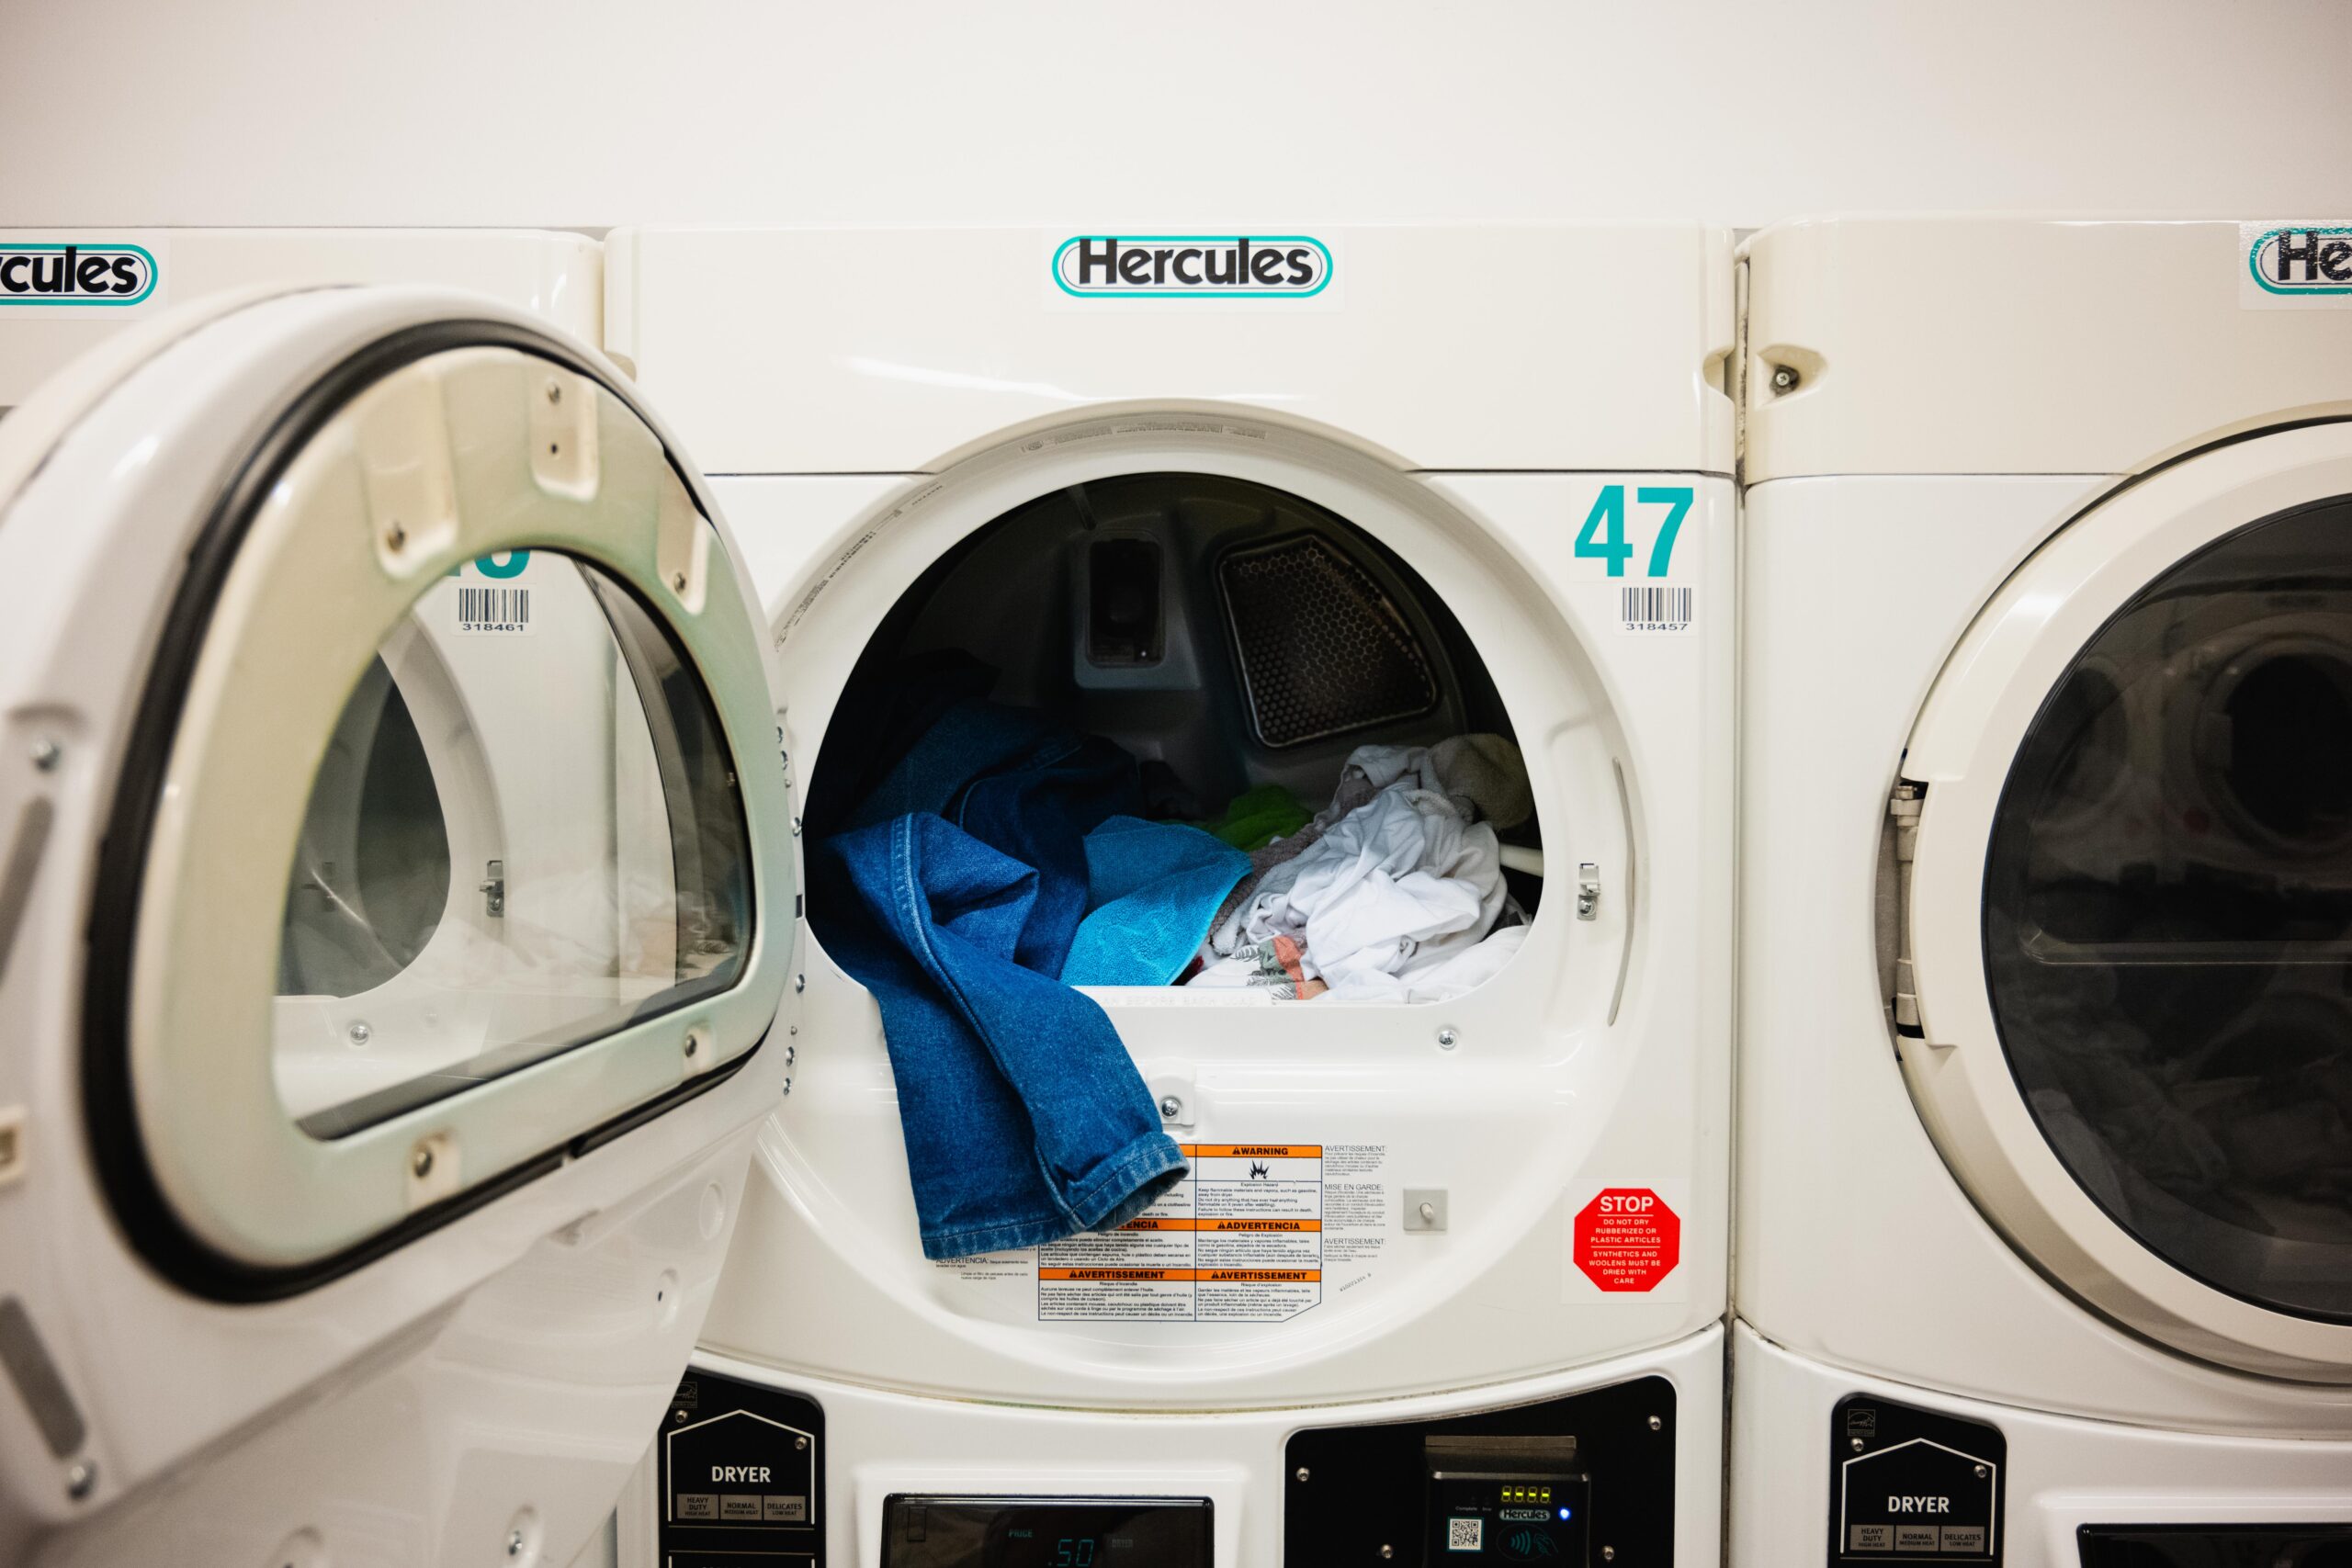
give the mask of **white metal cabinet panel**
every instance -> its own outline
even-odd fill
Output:
[[[1336,254],[1331,287],[1315,299],[1071,299],[1056,289],[1048,266],[1057,239],[1081,231],[1078,222],[1058,229],[617,229],[607,238],[607,348],[628,361],[712,473],[928,470],[987,436],[1091,404],[1242,405],[1322,424],[1416,468],[1730,471],[1733,410],[1720,378],[1733,339],[1731,260],[1724,231],[1690,226],[1306,228]]]
[[[51,305],[16,297],[0,298],[0,409],[22,402],[38,384],[96,343],[152,312],[228,289],[331,284],[401,283],[469,289],[530,314],[593,346],[602,338],[602,246],[583,234],[514,230],[404,230],[134,229],[81,226],[69,228],[0,230],[0,259],[11,246],[28,244],[136,245],[154,259],[154,288],[129,308],[104,303]]]
[[[1621,580],[1574,548],[1579,523],[1611,481],[1638,493],[1656,475],[1393,475],[1279,426],[1251,435],[1114,437],[1109,422],[1040,454],[1010,449],[940,480],[899,481],[861,512],[847,480],[739,478],[720,484],[741,532],[784,528],[802,563],[781,601],[764,585],[786,651],[783,698],[796,778],[825,765],[820,740],[865,638],[915,576],[987,517],[1069,483],[1124,471],[1234,472],[1329,505],[1393,546],[1466,616],[1526,747],[1551,853],[1566,867],[1594,861],[1604,886],[1595,921],[1576,921],[1567,887],[1553,892],[1520,957],[1489,985],[1439,1010],[1336,1004],[1285,1009],[1160,989],[1099,993],[1149,1084],[1181,1072],[1205,1142],[1317,1141],[1391,1148],[1382,1184],[1450,1186],[1451,1234],[1393,1236],[1374,1270],[1285,1325],[1038,1322],[1036,1303],[919,1258],[885,1048],[873,999],[812,942],[794,1091],[764,1130],[748,1212],[705,1340],[718,1350],[797,1371],[983,1399],[1172,1410],[1391,1395],[1497,1381],[1675,1341],[1721,1315],[1725,1292],[1730,908],[1732,493],[1727,480],[1699,481],[1670,575],[1698,596],[1689,633],[1645,637],[1619,630]],[[1676,1183],[1682,1260],[1660,1291],[1604,1298],[1569,1267],[1571,1216],[1600,1187],[1651,1182]],[[1662,504],[1634,502],[1633,525],[1646,559]],[[1460,1050],[1439,1047],[1441,1025],[1459,1033]]]
[[[2175,447],[2302,412],[2352,406],[2352,309],[2243,309],[2240,297],[2248,262],[2236,217],[2224,220],[2069,221],[1953,218],[1827,220],[1776,225],[1748,241],[1747,403],[1744,455],[1748,482],[1822,474],[2131,472]],[[1773,377],[1785,367],[1800,378],[1793,390],[1777,390]]]
[[[1774,1341],[1848,1367],[1933,1382],[1958,1393],[2114,1420],[2196,1423],[2211,1430],[2337,1430],[2352,1408],[2352,1392],[2252,1380],[2186,1359],[2115,1331],[2038,1275],[1969,1202],[1923,1128],[1892,1046],[1868,931],[1880,831],[1906,737],[1933,682],[1993,584],[2109,481],[2097,475],[1989,480],[1895,477],[1778,481],[1748,492],[1745,543],[1741,845],[1736,1311]]]
[[[1741,1568],[1779,1568],[1823,1562],[1832,1486],[1827,1456],[1834,1406],[1856,1393],[1996,1427],[2006,1438],[2008,1483],[2000,1555],[2009,1568],[2077,1568],[2082,1560],[2075,1532],[2082,1524],[2269,1524],[2341,1520],[2352,1513],[2352,1443],[2158,1430],[1982,1402],[1874,1377],[1861,1377],[1802,1358],[1736,1322],[1730,1336],[1731,1374],[1737,1385],[1730,1428],[1728,1561]]]
[[[710,1372],[795,1390],[822,1404],[833,1458],[826,1477],[833,1562],[878,1568],[884,1498],[895,1492],[1204,1495],[1213,1500],[1215,1562],[1260,1568],[1283,1561],[1284,1445],[1301,1428],[1421,1419],[1544,1400],[1653,1375],[1671,1382],[1676,1404],[1673,1568],[1698,1568],[1721,1562],[1723,1426],[1720,1420],[1726,1358],[1724,1330],[1713,1323],[1654,1352],[1416,1398],[1261,1410],[1185,1413],[1100,1412],[947,1401],[830,1380],[784,1379],[765,1368],[705,1350],[695,1365]],[[648,1461],[621,1505],[620,1568],[656,1568],[651,1516],[658,1506]],[[1410,1561],[1410,1545],[1400,1542],[1397,1562]]]
[[[922,476],[875,475],[826,475],[783,478],[765,476],[722,476],[712,479],[711,488],[726,507],[740,549],[750,568],[753,589],[773,618],[782,616],[786,590],[826,546],[844,520],[876,510],[895,491],[917,482]]]

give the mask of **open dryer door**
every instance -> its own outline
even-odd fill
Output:
[[[765,640],[747,573],[691,466],[597,355],[486,302],[406,290],[326,289],[209,304],[113,342],[0,425],[0,1559],[45,1562],[568,1563],[609,1508],[686,1361],[731,1231],[753,1126],[786,1088],[794,895],[790,820]]]
[[[2183,458],[2109,494],[2030,557],[1979,616],[1936,685],[1912,737],[1894,804],[1894,863],[1910,876],[1894,1009],[1905,1076],[1931,1134],[1981,1210],[2052,1281],[2133,1330],[2199,1358],[2278,1377],[2352,1382],[2352,424],[2338,421],[2243,438]]]

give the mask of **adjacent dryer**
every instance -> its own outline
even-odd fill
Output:
[[[1740,1152],[1733,1553],[1746,1562],[1818,1561],[1826,1520],[1831,1561],[2293,1562],[2352,1521],[2352,295],[2328,271],[2352,252],[2329,222],[1825,221],[1769,230],[1749,243],[1742,821]]]

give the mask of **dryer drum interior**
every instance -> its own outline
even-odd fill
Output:
[[[1075,731],[1108,739],[1136,760],[1148,817],[1204,822],[1251,790],[1279,785],[1311,814],[1329,808],[1349,755],[1363,746],[1426,747],[1465,733],[1514,738],[1497,684],[1456,613],[1406,560],[1350,521],[1306,499],[1250,479],[1196,473],[1144,472],[1095,480],[1041,495],[974,530],[909,586],[875,628],[842,692],[808,794],[808,836],[819,842],[855,813],[865,777],[842,756],[842,716],[870,714],[906,671],[979,665],[989,701],[1038,711]],[[1542,896],[1540,825],[1533,816],[1494,827],[1511,854],[1504,926],[1532,917]],[[811,921],[822,941],[829,910],[812,897]]]

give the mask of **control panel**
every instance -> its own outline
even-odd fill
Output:
[[[2005,1494],[2006,1439],[1996,1427],[1869,1396],[1852,1394],[1833,1407],[1830,1438],[1830,1566],[1873,1562],[1998,1564],[2005,1546],[2000,1529]]]
[[[655,1444],[660,1502],[658,1534],[660,1568],[821,1568],[825,1559],[823,1412],[814,1402],[792,1393],[691,1370],[679,1385]]]
[[[2084,1525],[2076,1532],[2082,1568],[2342,1568],[2352,1562],[2352,1519],[2329,1522],[2204,1524]]]
[[[1577,1467],[1577,1439],[1571,1436],[1523,1437],[1430,1436],[1423,1440],[1430,1501],[1425,1562],[1583,1562],[1587,1558],[1589,1477]]]
[[[1438,1420],[1307,1429],[1294,1434],[1285,1450],[1284,1563],[1297,1568],[1340,1563],[1452,1565],[1506,1563],[1609,1564],[1612,1568],[1668,1568],[1672,1563],[1677,1396],[1669,1381],[1653,1377],[1557,1399]]]
[[[1213,1506],[1208,1498],[983,1496],[892,1494],[885,1502],[883,1568],[1211,1568]]]

